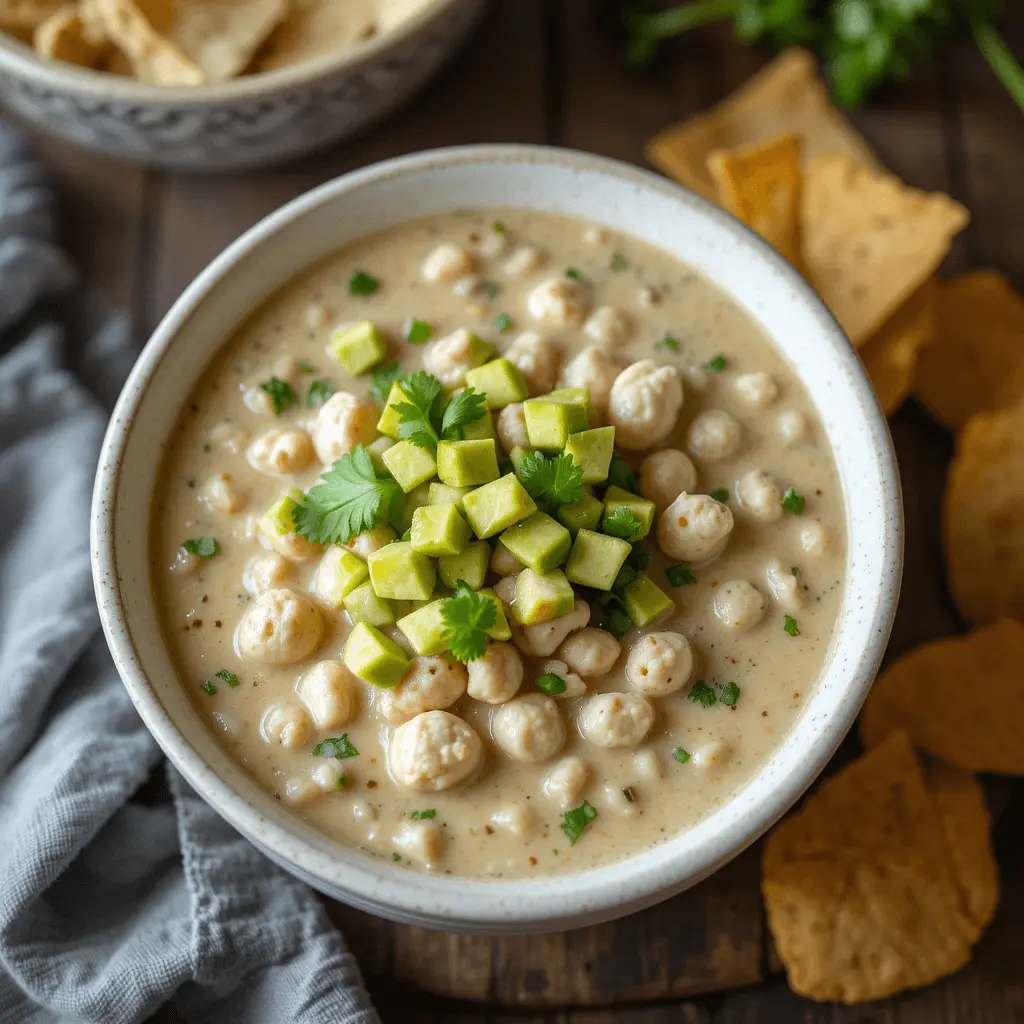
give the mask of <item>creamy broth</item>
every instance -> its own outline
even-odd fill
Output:
[[[268,299],[205,371],[181,417],[166,454],[152,522],[152,565],[159,611],[183,686],[224,747],[274,794],[331,837],[411,867],[475,876],[512,877],[581,869],[638,853],[713,813],[753,776],[784,740],[823,667],[841,603],[845,557],[843,501],[835,466],[812,405],[791,370],[747,315],[692,268],[632,238],[561,216],[513,210],[464,211],[414,222],[355,242]],[[585,697],[553,697],[567,734],[557,754],[533,764],[510,758],[491,732],[500,707],[463,695],[446,710],[469,723],[483,741],[483,763],[469,782],[437,792],[414,792],[389,775],[387,748],[396,725],[387,719],[388,692],[357,680],[357,705],[342,726],[316,729],[294,688],[314,663],[340,657],[350,626],[345,614],[323,608],[324,636],[310,657],[282,667],[252,662],[237,654],[235,630],[262,583],[245,567],[264,550],[254,522],[289,488],[310,489],[326,467],[315,458],[292,476],[267,473],[269,444],[248,455],[253,441],[272,429],[312,430],[318,413],[304,402],[311,380],[329,379],[337,390],[366,396],[370,375],[350,378],[324,350],[334,324],[370,318],[388,338],[389,355],[407,370],[421,367],[427,347],[404,341],[409,317],[428,322],[437,340],[465,327],[504,351],[532,330],[555,343],[566,363],[587,346],[604,348],[624,366],[645,359],[679,369],[686,401],[671,434],[656,446],[689,452],[696,468],[695,495],[726,489],[736,524],[721,555],[691,570],[695,582],[668,583],[665,569],[678,561],[658,551],[658,522],[643,545],[655,556],[647,575],[675,601],[675,611],[646,628],[625,634],[613,669],[586,681]],[[640,745],[608,748],[585,739],[577,724],[593,693],[634,693],[624,669],[627,654],[648,632],[677,631],[690,640],[695,661],[686,686],[650,700],[655,720]],[[589,310],[585,321],[564,323],[565,307],[527,300],[538,284],[568,281]],[[304,562],[276,561],[274,585],[305,593],[318,566],[317,558]],[[272,376],[290,381],[301,400],[276,416],[259,384]],[[573,845],[562,831],[563,814],[585,800],[598,812]],[[316,743],[344,733],[360,754],[343,760],[313,756]],[[220,552],[207,559],[182,554],[185,538],[216,537]],[[537,692],[534,680],[548,657],[526,657],[520,696]],[[363,270],[381,282],[373,295],[349,295],[349,278]],[[740,692],[732,705],[693,700],[698,679],[719,696]],[[806,499],[803,512],[776,507],[788,487]],[[275,449],[285,460],[308,457],[308,440]],[[269,730],[263,716],[276,704],[290,708]],[[616,451],[637,470],[648,453]],[[549,390],[558,380],[534,381],[531,394]],[[504,334],[494,324],[502,313],[512,321]],[[519,359],[528,377],[544,368]],[[235,673],[239,685],[228,685],[216,672]]]

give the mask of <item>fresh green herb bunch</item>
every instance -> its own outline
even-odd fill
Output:
[[[651,61],[661,41],[714,21],[732,20],[737,37],[745,42],[762,44],[778,50],[794,45],[808,46],[821,56],[835,101],[848,108],[860,107],[871,92],[888,81],[904,79],[958,29],[969,29],[987,62],[1019,107],[1024,111],[1024,71],[992,24],[1003,8],[1003,0],[694,0],[657,11],[647,3],[628,2],[623,17],[628,39],[627,55],[630,62],[639,66]]]

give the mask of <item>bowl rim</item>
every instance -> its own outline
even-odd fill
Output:
[[[240,76],[221,83],[193,86],[164,86],[42,57],[29,45],[0,30],[0,67],[5,66],[13,73],[36,84],[66,93],[70,92],[101,101],[114,101],[172,108],[261,98],[270,93],[309,85],[340,72],[350,72],[375,63],[392,48],[396,48],[466,0],[435,0],[393,30],[340,52],[275,70]]]
[[[753,843],[795,803],[830,760],[854,722],[882,660],[895,615],[903,562],[902,497],[896,459],[887,423],[855,350],[805,279],[756,234],[709,201],[649,171],[606,157],[546,146],[485,144],[434,149],[388,160],[343,175],[300,195],[253,225],[204,268],[173,304],[141,353],[118,399],[102,447],[93,498],[90,537],[96,595],[107,643],[129,695],[154,738],[185,778],[228,822],[279,863],[323,891],[342,892],[345,901],[396,920],[458,930],[492,933],[579,927],[645,908],[703,880]],[[511,880],[412,873],[372,858],[372,866],[352,864],[358,851],[343,850],[345,874],[325,877],[321,852],[293,830],[271,821],[207,764],[172,719],[145,678],[127,624],[114,540],[119,477],[134,415],[166,353],[199,304],[251,251],[273,242],[278,231],[346,193],[380,181],[472,163],[500,166],[509,162],[551,165],[613,177],[641,192],[653,190],[685,204],[726,230],[738,245],[755,250],[818,323],[822,337],[843,365],[864,416],[863,428],[872,446],[883,493],[878,496],[882,549],[879,570],[883,586],[857,599],[869,608],[863,649],[856,650],[828,715],[797,763],[782,772],[769,796],[715,834],[695,853],[666,860],[670,839],[629,857],[580,872]],[[770,767],[769,760],[722,807],[730,806]],[[844,481],[844,504],[849,518],[849,481]],[[632,878],[612,878],[628,863]],[[275,804],[271,794],[260,791],[267,808]],[[500,888],[505,902],[488,895]]]

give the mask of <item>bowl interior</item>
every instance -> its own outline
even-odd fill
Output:
[[[381,164],[322,186],[274,214],[236,242],[205,271],[175,305],[143,353],[120,399],[103,451],[94,510],[94,559],[104,627],[122,675],[145,721],[178,768],[219,811],[267,852],[325,891],[395,919],[485,931],[533,930],[586,923],[640,908],[702,879],[754,840],[790,806],[826,763],[854,719],[881,659],[896,604],[901,556],[899,483],[886,425],[858,361],[839,329],[797,273],[741,225],[711,205],[660,178],[611,161],[563,151],[521,147],[481,147],[432,152]],[[415,874],[339,845],[305,824],[266,793],[223,751],[189,703],[162,641],[151,590],[146,527],[163,443],[201,371],[246,315],[291,277],[353,239],[414,217],[472,206],[520,206],[583,217],[643,239],[696,266],[747,310],[776,345],[808,389],[834,453],[844,491],[848,550],[843,610],[822,675],[793,731],[758,775],[727,804],[685,833],[633,858],[576,875],[507,882]]]

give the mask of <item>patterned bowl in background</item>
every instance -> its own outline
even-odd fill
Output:
[[[395,30],[338,54],[286,68],[207,86],[170,88],[41,58],[33,50],[0,32],[0,102],[23,119],[55,135],[106,154],[142,164],[200,171],[256,167],[277,163],[339,141],[385,117],[421,88],[464,41],[482,13],[485,0],[437,0]]]

